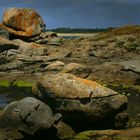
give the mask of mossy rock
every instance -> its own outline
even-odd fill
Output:
[[[75,140],[128,140],[126,139],[122,139],[115,137],[113,137],[121,132],[121,130],[91,130],[89,131],[85,131],[78,134],[74,139]]]

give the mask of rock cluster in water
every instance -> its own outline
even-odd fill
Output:
[[[11,8],[4,11],[3,20],[0,26],[0,73],[1,78],[13,80],[11,75],[17,73],[15,79],[26,77],[29,78],[27,74],[39,76],[35,79],[36,83],[32,88],[34,98],[29,97],[18,101],[13,102],[6,106],[2,112],[0,118],[0,140],[10,139],[10,140],[21,139],[32,139],[44,137],[48,137],[50,139],[65,139],[74,136],[76,132],[92,129],[123,128],[125,127],[128,120],[128,115],[126,111],[128,102],[126,96],[122,95],[115,91],[103,86],[94,80],[101,82],[117,82],[120,84],[133,84],[137,85],[140,77],[139,72],[139,49],[137,40],[140,36],[129,35],[108,37],[109,35],[105,36],[99,35],[93,38],[82,38],[70,40],[66,40],[60,37],[58,37],[56,33],[45,31],[45,24],[42,18],[35,10],[26,8]],[[136,48],[131,47],[135,43]],[[131,66],[133,62],[133,68]]]

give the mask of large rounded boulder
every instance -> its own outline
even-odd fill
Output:
[[[10,33],[17,36],[29,37],[34,36],[39,34],[44,30],[46,26],[42,18],[34,9],[26,8],[10,8],[6,10],[5,10],[2,21],[5,26]]]
[[[106,123],[108,119],[112,126],[123,127],[124,127],[127,121],[128,116],[127,113],[123,113],[123,111],[125,111],[127,107],[127,97],[123,96],[112,90],[108,88],[102,86],[98,83],[94,81],[87,80],[82,78],[79,78],[70,74],[63,73],[60,73],[56,74],[48,74],[42,77],[33,87],[33,93],[37,96],[35,97],[39,98],[44,101],[51,106],[54,111],[59,112],[63,114],[63,120],[67,122],[72,123],[76,122],[75,124],[79,122],[79,123],[82,128],[82,123],[85,128],[85,124],[92,125],[93,127],[96,123],[101,122],[105,122]]]
[[[23,99],[18,101],[15,101],[7,105],[2,112],[0,118],[0,131],[8,128],[9,131],[9,128],[11,132],[21,132],[21,134],[32,135],[36,134],[39,130],[47,130],[51,128],[55,122],[59,121],[60,117],[61,119],[61,114],[53,114],[53,113],[50,107],[44,103],[32,97],[27,97]],[[14,134],[11,133],[10,136],[12,137]]]

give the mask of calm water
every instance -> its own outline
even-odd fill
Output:
[[[0,108],[2,108],[6,106],[8,102],[10,102],[11,99],[8,97],[8,94],[1,94],[0,92]]]
[[[80,36],[61,36],[66,39],[71,39],[80,38]]]
[[[8,88],[10,87],[0,87],[0,108],[2,108],[6,106],[9,102],[16,100],[18,100],[25,97],[32,97],[33,95],[31,93],[31,89],[32,91],[31,87],[27,88],[28,87],[23,87],[19,88],[19,87],[14,86],[12,87]]]

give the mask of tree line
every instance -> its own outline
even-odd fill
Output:
[[[97,28],[93,29],[89,28],[61,28],[51,29],[47,31],[51,31],[59,33],[94,33],[107,31],[112,29],[114,28],[109,27],[111,28]]]

